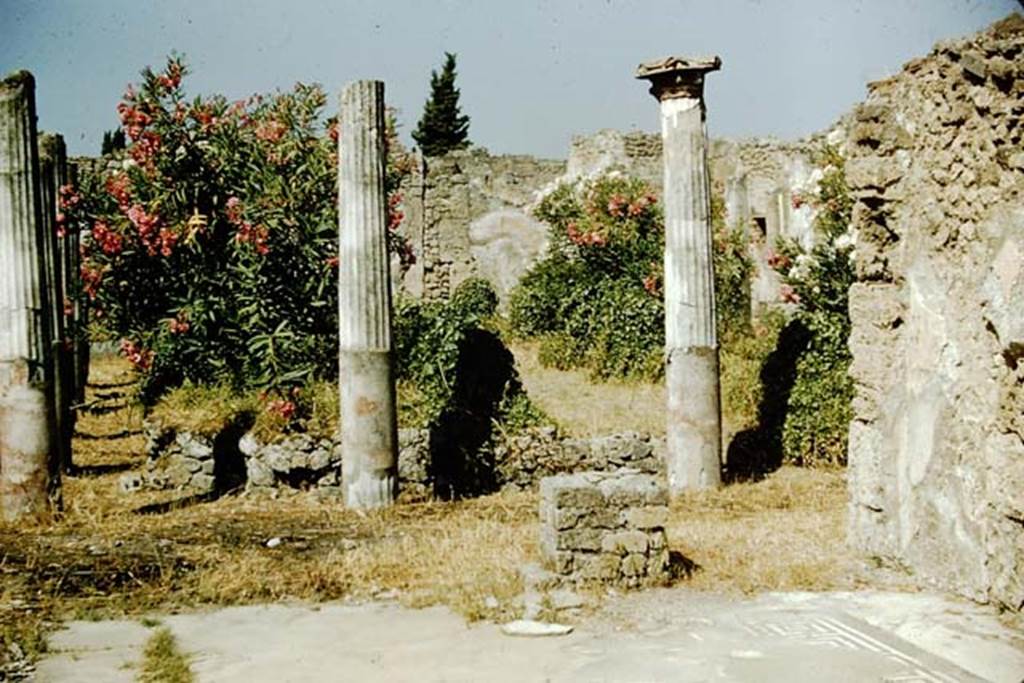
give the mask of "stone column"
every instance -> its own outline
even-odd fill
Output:
[[[71,469],[71,396],[69,356],[65,346],[65,330],[63,272],[64,268],[62,244],[64,239],[58,236],[57,216],[59,209],[58,194],[64,175],[62,171],[66,156],[64,141],[60,135],[44,133],[38,136],[40,179],[40,192],[42,207],[44,282],[48,296],[50,321],[53,338],[50,351],[50,358],[55,417],[58,437],[56,445],[62,469],[66,472]]]
[[[386,131],[385,126],[384,85],[381,81],[356,81],[346,86],[341,95],[339,150],[339,362],[340,425],[343,460],[343,490],[347,507],[365,509],[391,505],[397,493],[397,434],[395,390],[392,357],[390,272],[387,245],[386,199],[384,183]]]
[[[666,244],[664,258],[666,342],[667,426],[667,467],[670,491],[674,496],[686,490],[716,487],[721,483],[721,434],[719,373],[712,247],[703,83],[705,74],[720,68],[720,58],[669,58],[639,65],[636,78],[651,80],[651,93],[660,101],[664,165],[664,201]]]
[[[54,452],[56,434],[48,363],[52,335],[43,264],[44,239],[40,191],[33,76],[22,70],[0,81],[0,515],[7,520],[44,515],[59,504],[59,463]]]
[[[88,320],[88,303],[81,290],[80,279],[81,255],[81,241],[80,226],[69,226],[66,260],[68,261],[67,268],[66,290],[72,298],[72,314],[71,335],[73,348],[72,357],[74,389],[73,395],[74,403],[84,403],[89,370],[90,345],[86,331]],[[83,172],[77,163],[73,162],[68,165],[69,184],[77,190],[79,186],[79,177]]]

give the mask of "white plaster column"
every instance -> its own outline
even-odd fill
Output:
[[[721,419],[710,202],[703,82],[706,73],[720,68],[720,58],[668,58],[638,66],[637,78],[651,80],[651,92],[660,102],[664,168],[664,200],[666,245],[664,254],[665,294],[667,415],[667,467],[670,492],[675,495],[687,490],[717,487],[721,482]]]
[[[339,152],[339,378],[343,490],[347,507],[363,509],[392,505],[397,492],[397,431],[395,389],[392,354],[390,264],[387,248],[386,196],[384,183],[386,130],[383,81],[356,81],[346,86],[341,95]]]
[[[45,515],[59,505],[59,463],[55,450],[56,430],[49,362],[52,339],[50,312],[43,267],[44,229],[40,189],[33,76],[21,70],[0,81],[0,513],[6,521]]]

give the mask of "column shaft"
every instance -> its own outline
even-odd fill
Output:
[[[665,225],[666,243],[664,256],[666,345],[667,425],[666,458],[670,492],[675,495],[687,490],[714,487],[721,483],[721,419],[718,344],[716,331],[715,292],[703,85],[705,73],[719,69],[720,59],[671,57],[639,66],[637,76],[652,81],[651,92],[660,102],[663,143]]]
[[[44,234],[40,189],[33,77],[26,72],[17,72],[0,82],[0,515],[7,520],[44,515],[59,504],[59,464],[54,447],[56,435],[50,364],[52,338],[50,309],[43,266]]]
[[[343,486],[346,505],[355,508],[377,508],[393,503],[397,490],[397,429],[392,355],[390,270],[387,249],[386,200],[384,182],[386,131],[384,113],[384,83],[377,81],[357,81],[346,86],[341,95],[339,150],[339,371],[341,438],[343,453]]]
[[[62,469],[69,472],[71,465],[71,388],[68,383],[70,376],[70,358],[65,345],[65,332],[64,303],[62,238],[58,236],[57,215],[60,210],[58,198],[62,166],[65,158],[63,137],[45,132],[39,136],[40,193],[42,205],[44,281],[49,307],[50,325],[53,335],[49,358],[51,383],[53,390],[55,418],[58,438],[55,444]]]
[[[677,97],[662,100],[661,109],[664,156],[666,245],[665,256],[666,374],[668,399],[667,424],[668,471],[670,490],[675,492],[719,486],[721,479],[720,395],[709,190],[703,103],[699,98]]]

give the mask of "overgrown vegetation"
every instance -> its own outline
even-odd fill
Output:
[[[655,197],[641,181],[608,176],[580,185],[562,185],[544,198],[534,214],[550,226],[550,254],[527,273],[511,295],[510,326],[518,336],[541,338],[541,363],[561,369],[586,367],[594,378],[605,379],[616,377],[653,378],[661,373],[662,326],[653,323],[663,317],[663,306],[658,293],[660,285],[661,221]]]
[[[712,225],[723,410],[727,425],[738,436],[730,448],[729,469],[740,476],[775,469],[780,463],[845,465],[852,384],[846,373],[849,367],[847,292],[853,279],[852,256],[855,241],[849,227],[852,202],[846,189],[842,157],[834,150],[824,149],[816,160],[819,168],[806,192],[794,197],[794,205],[809,204],[815,209],[815,242],[807,249],[794,240],[781,240],[769,264],[782,275],[781,300],[792,305],[790,314],[774,311],[753,322],[750,317],[750,281],[753,270],[744,232],[726,228],[722,203],[717,197],[712,201]],[[512,293],[510,324],[516,336],[538,341],[541,364],[560,369],[586,368],[593,380],[657,381],[663,372],[664,311],[661,299],[663,234],[661,214],[655,196],[638,180],[611,175],[574,185],[562,185],[540,202],[535,215],[550,226],[551,253],[528,273]]]
[[[848,290],[854,279],[853,261],[856,238],[850,225],[852,202],[846,183],[843,158],[835,149],[824,148],[817,159],[820,176],[808,193],[794,197],[794,203],[809,202],[816,211],[814,223],[817,238],[809,250],[794,241],[780,240],[772,265],[783,277],[782,298],[796,306],[789,336],[797,342],[791,352],[796,355],[793,383],[789,392],[781,443],[784,460],[797,464],[846,465],[847,434],[852,412],[853,385],[848,373],[851,357],[847,343],[851,327],[848,310]]]
[[[477,448],[489,440],[494,429],[513,433],[551,421],[532,403],[523,388],[511,353],[504,345],[494,319],[498,300],[492,287],[484,280],[472,278],[457,287],[450,301],[426,302],[408,299],[399,301],[394,320],[394,334],[399,426],[425,428],[447,433],[464,432],[472,425],[479,436]],[[327,439],[336,434],[338,417],[338,388],[334,381],[316,380],[289,394],[296,414],[282,415],[280,411],[264,409],[265,399],[258,390],[240,391],[228,384],[185,384],[167,393],[150,411],[151,418],[185,431],[214,434],[233,424],[246,424],[259,439],[270,443],[286,433],[300,431]]]
[[[435,427],[448,413],[455,412],[464,417],[479,414],[495,420],[514,432],[541,423],[545,418],[529,401],[520,382],[513,357],[502,341],[494,320],[498,299],[490,283],[478,278],[471,278],[458,286],[449,301],[426,302],[406,299],[399,304],[395,326],[395,351],[398,380],[412,386],[403,405],[408,426]]]
[[[221,96],[189,98],[182,87],[187,68],[180,58],[171,57],[161,73],[146,69],[139,84],[129,87],[117,109],[128,141],[119,169],[85,177],[77,193],[68,188],[62,196],[63,225],[83,232],[82,290],[79,294],[90,302],[94,335],[116,340],[141,377],[140,398],[150,404],[169,389],[187,383],[262,390],[267,407],[286,415],[298,413],[292,392],[315,380],[332,379],[337,373],[337,272],[339,267],[337,251],[337,121],[325,116],[326,97],[320,86],[299,84],[291,91],[230,102]],[[396,190],[407,163],[392,135],[388,174],[392,229],[402,220]],[[410,255],[394,232],[391,246],[405,258]]]
[[[543,364],[562,369],[585,367],[594,379],[658,379],[663,372],[664,308],[662,297],[664,233],[660,205],[648,186],[640,180],[612,174],[578,184],[563,184],[545,197],[536,209],[535,216],[549,225],[551,246],[548,256],[527,273],[511,295],[510,328],[522,338],[539,338],[541,345],[540,357]],[[721,201],[716,200],[712,206],[719,329],[724,345],[749,331],[749,279],[753,269],[741,234],[726,229]]]
[[[187,98],[181,85],[187,69],[181,58],[171,57],[162,73],[145,69],[141,83],[127,91],[118,109],[129,142],[121,169],[85,178],[80,192],[64,191],[64,224],[83,233],[82,295],[91,303],[94,336],[120,339],[121,349],[141,378],[139,398],[161,416],[170,424],[209,432],[242,419],[267,439],[286,431],[305,431],[327,436],[336,430],[337,280],[339,267],[337,251],[337,120],[324,117],[326,98],[320,87],[298,84],[293,91],[228,103],[222,96]],[[484,281],[463,284],[450,304],[400,304],[395,318],[402,424],[433,427],[456,412],[515,431],[540,419],[517,382],[513,363],[496,330],[485,321],[493,315],[496,295]],[[390,247],[408,263],[413,256],[394,230],[402,219],[397,188],[410,166],[395,137],[392,121],[386,180],[389,196]],[[476,353],[505,354],[504,377],[490,376],[493,399],[482,403],[480,391],[461,396],[459,387],[475,386],[471,378],[459,376]],[[453,58],[438,87],[454,79]]]
[[[664,236],[661,210],[656,196],[642,181],[611,174],[575,185],[564,184],[545,197],[534,213],[549,225],[551,247],[548,256],[529,271],[511,294],[510,329],[520,338],[538,340],[540,363],[560,370],[585,369],[593,380],[659,381],[663,373],[664,309],[662,297]],[[751,327],[749,285],[753,267],[742,232],[726,229],[723,203],[717,198],[712,202],[713,252],[715,267],[718,327],[722,358],[723,407],[726,419],[735,429],[746,427],[755,419],[760,385],[755,376],[772,342],[765,326]]]

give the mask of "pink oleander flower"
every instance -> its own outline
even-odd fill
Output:
[[[801,300],[800,295],[795,291],[793,287],[787,284],[782,284],[780,287],[780,299],[784,302],[788,303],[799,304]]]
[[[276,120],[270,120],[262,122],[258,125],[255,131],[256,137],[264,141],[273,143],[281,139],[287,131],[286,125]]]

